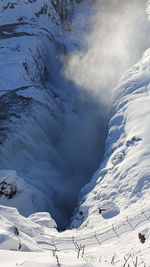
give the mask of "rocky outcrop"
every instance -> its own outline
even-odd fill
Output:
[[[54,7],[56,11],[59,15],[62,23],[67,22],[65,23],[69,23],[69,20],[70,22],[72,17],[73,11],[73,2],[75,1],[71,0],[61,0],[63,1],[56,0],[52,0],[52,4]]]

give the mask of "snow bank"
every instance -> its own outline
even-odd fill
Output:
[[[29,219],[33,222],[38,224],[44,227],[51,228],[57,228],[56,222],[52,219],[49,213],[43,212],[37,212],[39,213],[35,213],[29,216]]]
[[[14,208],[4,207],[5,206],[0,206],[0,215],[1,213],[0,220],[0,249],[3,250],[25,251],[43,251],[33,239],[32,236],[38,232],[39,233],[43,233],[43,229],[37,225],[33,223],[28,219],[26,219],[20,215],[18,211]]]

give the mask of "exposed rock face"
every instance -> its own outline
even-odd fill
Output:
[[[56,11],[59,15],[62,22],[65,22],[66,20],[67,23],[71,20],[73,12],[73,0],[61,0],[63,1],[56,0],[52,0],[52,4],[54,7]]]

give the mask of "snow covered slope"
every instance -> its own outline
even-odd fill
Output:
[[[150,179],[149,175],[150,171],[149,167],[150,163],[150,145],[149,126],[150,96],[149,92],[150,86],[150,50],[147,50],[141,60],[127,72],[116,89],[116,102],[114,106],[114,110],[108,126],[108,134],[106,142],[104,160],[99,168],[95,173],[90,183],[83,188],[81,192],[81,199],[79,203],[79,212],[73,221],[73,227],[77,227],[83,222],[82,227],[89,225],[93,227],[98,222],[102,223],[115,216],[119,218],[119,214],[131,214],[133,213],[149,207],[149,193]],[[100,220],[99,208],[104,209]]]
[[[142,267],[144,263],[149,267],[150,259],[148,252],[150,248],[150,234],[148,217],[150,216],[150,210],[135,217],[128,217],[128,222],[120,218],[120,221],[112,226],[95,227],[91,232],[87,227],[83,230],[78,230],[76,229],[60,233],[59,234],[55,228],[55,224],[48,213],[36,213],[26,218],[20,215],[16,209],[2,206],[0,206],[0,210],[1,214],[0,219],[0,223],[1,227],[0,232],[0,252],[1,260],[0,265],[1,267],[6,266],[11,267],[23,265],[27,267],[33,266],[37,267],[41,265],[45,267],[52,266],[80,266],[109,267],[115,264],[118,267],[122,266],[126,262],[132,267],[138,260],[138,265]],[[139,235],[144,236],[144,241],[140,242]]]
[[[55,8],[60,6],[58,2],[54,9],[52,1],[27,1],[0,1],[0,30],[1,34],[0,41],[0,81],[1,85],[0,92],[0,118],[1,122],[0,135],[0,166],[1,170],[10,170],[10,172],[1,172],[1,184],[2,190],[0,202],[3,204],[17,207],[22,214],[27,215],[37,211],[49,210],[58,217],[61,222],[61,210],[55,211],[60,208],[52,206],[55,199],[55,192],[61,191],[59,183],[61,183],[61,171],[62,165],[61,152],[59,146],[62,141],[63,137],[64,118],[66,110],[71,114],[74,107],[70,96],[67,90],[59,87],[60,74],[55,78],[56,72],[60,72],[60,64],[57,58],[59,54],[64,52],[64,46],[56,40],[62,33],[63,29],[60,17],[56,11]],[[6,187],[14,186],[16,191],[11,197],[7,197],[3,192],[3,184]],[[67,6],[60,7],[64,15],[63,23],[66,21],[68,12],[70,12],[72,7],[70,1],[70,9],[64,9],[68,7],[69,1],[67,1]],[[65,108],[62,98],[67,102]],[[17,173],[11,172],[14,169]],[[13,179],[13,184],[9,182]],[[54,85],[57,80],[58,84]]]
[[[0,114],[1,124],[0,147],[0,166],[1,170],[11,170],[7,173],[10,178],[13,169],[16,173],[13,177],[16,193],[11,198],[7,198],[2,189],[2,195],[0,202],[3,205],[15,206],[23,215],[27,216],[34,212],[41,211],[49,211],[61,229],[65,227],[69,224],[70,217],[77,201],[79,192],[81,188],[90,178],[99,163],[100,157],[102,157],[103,150],[98,148],[104,143],[105,138],[105,134],[103,130],[105,122],[103,117],[102,108],[88,93],[85,94],[86,102],[79,89],[74,83],[65,77],[63,67],[67,61],[67,57],[68,47],[75,47],[75,44],[68,38],[70,30],[70,18],[73,8],[73,1],[33,1],[1,1],[0,6],[2,12],[0,17],[1,29],[0,79],[1,83]],[[5,187],[11,187],[2,171],[1,180],[1,188],[5,183]],[[78,154],[80,148],[83,153]],[[64,29],[68,32],[64,35]],[[73,188],[74,181],[77,181]],[[89,121],[89,113],[91,118]],[[22,185],[24,182],[24,189]]]

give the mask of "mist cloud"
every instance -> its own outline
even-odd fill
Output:
[[[93,18],[91,31],[88,35],[85,35],[87,47],[86,51],[82,51],[79,53],[74,53],[70,55],[67,63],[67,67],[65,71],[66,76],[72,79],[82,90],[86,90],[100,98],[100,101],[105,101],[107,104],[110,97],[110,93],[112,93],[112,89],[120,78],[123,72],[139,60],[143,52],[149,47],[150,39],[149,24],[145,13],[146,5],[146,0],[98,0],[97,2],[95,15]],[[84,18],[86,22],[86,14],[83,14]]]
[[[84,0],[79,5],[84,5],[83,12],[76,18],[77,23],[75,31],[79,39],[77,51],[73,51],[66,55],[63,61],[64,67],[63,71],[67,80],[71,80],[76,89],[76,114],[78,117],[78,121],[72,123],[70,128],[68,128],[64,134],[63,148],[62,149],[65,169],[62,172],[63,180],[66,184],[65,198],[60,203],[59,199],[56,201],[62,210],[67,214],[68,218],[71,216],[73,208],[76,204],[81,187],[85,185],[91,178],[94,172],[98,167],[102,161],[106,135],[107,135],[108,112],[111,108],[111,104],[113,100],[113,89],[124,72],[141,58],[142,54],[149,46],[150,37],[149,30],[149,23],[145,13],[146,5],[146,1],[130,0],[97,0],[97,4],[93,7],[95,10],[93,17],[87,15],[86,5],[84,3],[89,0]],[[90,32],[82,30],[85,26],[84,23],[88,23],[90,19]]]

